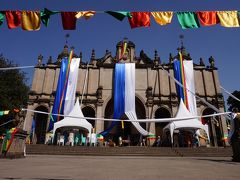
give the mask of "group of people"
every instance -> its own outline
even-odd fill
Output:
[[[46,144],[56,144],[60,146],[68,145],[71,146],[79,146],[77,145],[86,146],[97,146],[98,144],[97,136],[96,133],[92,132],[93,133],[89,133],[77,131],[70,130],[72,131],[66,131],[60,132],[62,131],[57,132],[55,137],[54,142],[52,138],[53,138],[52,135],[50,135],[47,137],[46,138]]]

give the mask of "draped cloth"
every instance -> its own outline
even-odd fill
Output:
[[[177,17],[180,24],[182,28],[182,29],[193,28],[199,28],[200,26],[198,21],[197,14],[193,12],[177,12]]]
[[[187,93],[188,105],[188,109],[193,116],[197,116],[197,108],[196,99],[193,93],[195,94],[195,81],[194,76],[193,61],[191,60],[185,60],[184,62],[183,60],[184,70]]]
[[[131,122],[140,133],[145,136],[146,136],[153,133],[149,133],[144,129],[143,129],[139,123],[140,122],[132,122],[137,119],[135,104],[135,64],[133,63],[127,63],[123,64],[117,63],[115,67],[115,74],[114,95],[114,119],[121,119],[121,118],[125,113]],[[114,126],[118,123],[117,121],[113,121],[110,126],[104,131],[100,133],[100,134],[104,136],[109,133]]]
[[[173,65],[174,69],[174,75],[175,79],[181,83],[182,84],[183,84],[182,79],[181,70],[180,61],[178,60],[174,60],[173,63],[174,67]],[[177,92],[180,100],[181,98],[184,102],[185,97],[184,95],[184,91],[182,87],[177,84],[176,85]]]
[[[17,28],[17,27],[21,26],[21,11],[6,11],[5,13],[8,26],[9,29]]]
[[[61,98],[66,96],[66,90],[64,90],[64,86],[67,80],[66,75],[67,75],[68,63],[68,58],[64,58],[63,60],[62,58],[60,73],[59,73],[57,89],[56,88],[56,93],[53,106],[52,113],[53,114],[63,114],[64,102],[64,101],[61,101]],[[54,122],[56,122],[58,118],[58,116],[52,115],[52,120],[50,120],[49,124],[48,131],[51,131],[53,128]],[[62,102],[62,104],[60,103]],[[63,108],[60,108],[61,107]]]
[[[131,19],[132,16],[130,12],[120,11],[105,11],[105,13],[107,13],[111,15],[120,21],[121,21],[126,17],[130,17]]]
[[[40,12],[36,11],[22,11],[22,28],[23,30],[32,31],[39,30],[40,28]]]
[[[220,22],[221,26],[228,27],[239,27],[238,16],[238,15],[237,11],[217,11],[217,14],[220,20]]]
[[[161,25],[166,25],[171,23],[173,15],[173,12],[171,11],[167,11],[169,12],[151,12],[152,15],[157,23]]]
[[[197,12],[197,15],[200,22],[202,26],[210,26],[218,24],[220,22],[216,11],[199,11],[201,12]]]
[[[114,119],[120,119],[123,114],[124,114],[125,96],[125,68],[124,64],[120,64],[118,62],[115,66],[114,85]],[[102,132],[100,134],[104,136],[107,135],[118,122],[116,121],[112,121],[111,125],[108,128]]]
[[[75,30],[76,28],[76,20],[77,20],[75,16],[76,16],[76,12],[61,12],[62,21],[63,29],[66,30]]]
[[[64,111],[64,115],[68,115],[71,111],[73,108],[75,103],[76,91],[78,76],[78,72],[79,68],[80,58],[73,58],[70,65],[69,75],[68,80],[66,93],[65,100]]]
[[[125,66],[125,113],[128,118],[138,131],[140,133],[144,136],[146,136],[153,133],[150,133],[148,132],[144,129],[143,129],[139,122],[134,122],[134,120],[137,120],[136,110],[135,103],[135,63],[126,63]]]
[[[131,28],[144,27],[150,27],[150,12],[131,12],[132,17],[128,17],[128,18]]]

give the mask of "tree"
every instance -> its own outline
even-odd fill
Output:
[[[27,79],[26,77],[26,73],[23,72],[18,69],[6,70],[2,70],[0,69],[0,111],[9,110],[11,110],[10,111],[9,115],[0,116],[0,124],[1,124],[14,118],[14,113],[13,109],[18,109],[21,107],[25,106],[27,103],[28,94],[29,88],[26,83]],[[17,65],[7,59],[1,54],[0,55],[0,68],[15,67],[17,66]],[[0,127],[0,131],[3,129],[8,128],[12,125],[10,124],[3,127]]]
[[[229,106],[228,110],[231,111],[232,111],[232,110],[234,107],[239,109],[240,111],[240,101],[237,100],[230,96],[229,97],[227,100],[227,105]],[[240,99],[240,91],[235,90],[232,94],[239,99]]]

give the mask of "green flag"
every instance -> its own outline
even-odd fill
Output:
[[[45,8],[44,7],[44,11],[43,9],[40,13],[42,23],[47,27],[49,23],[50,17],[50,16],[60,12],[56,11],[51,11]]]
[[[193,28],[199,28],[200,26],[198,21],[197,14],[193,12],[177,12],[177,17],[180,24],[182,28],[182,29]]]
[[[121,21],[126,17],[132,17],[131,13],[130,12],[116,11],[105,11],[105,13],[107,13],[111,15],[117,19]]]
[[[5,13],[1,11],[0,14],[0,26],[3,24],[5,16]]]

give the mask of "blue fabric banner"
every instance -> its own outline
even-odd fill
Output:
[[[125,112],[125,64],[121,64],[117,63],[115,67],[115,71],[114,88],[114,119],[120,119],[121,117]],[[104,131],[100,133],[100,134],[104,136],[108,134],[117,123],[119,123],[120,122],[113,121],[109,127]]]
[[[177,80],[182,84],[181,69],[180,62],[179,60],[175,60],[173,61],[174,69],[174,76],[176,80]],[[176,83],[177,93],[180,99],[182,99],[184,103],[184,94],[183,88]]]
[[[36,122],[35,118],[34,120],[33,118],[32,121],[31,134],[33,134],[35,132]]]
[[[62,59],[61,67],[59,75],[57,89],[56,88],[56,93],[54,101],[53,109],[52,110],[52,114],[63,114],[64,105],[64,101],[66,93],[66,87],[64,90],[65,81],[67,80],[66,76],[67,74],[68,62],[68,58],[63,58],[65,59]],[[54,123],[57,121],[58,116],[52,115],[53,118],[50,118],[49,126],[48,131],[51,131],[53,128]],[[62,95],[63,97],[62,105],[60,106]],[[58,108],[62,107],[61,108],[61,109]]]

